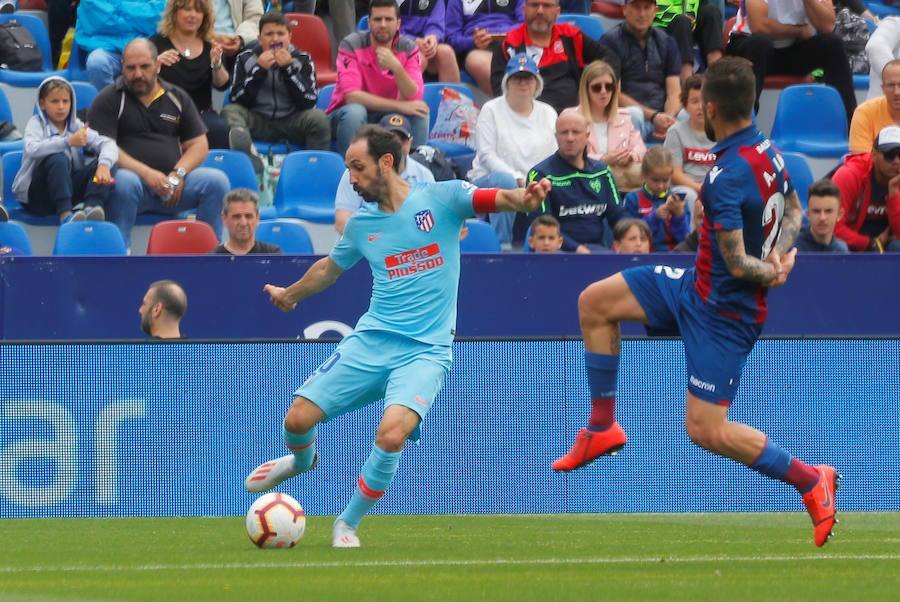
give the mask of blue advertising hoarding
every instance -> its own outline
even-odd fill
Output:
[[[284,453],[280,423],[294,388],[334,350],[334,342],[273,342],[0,344],[0,517],[242,515],[255,497],[243,490],[244,475],[261,462]],[[576,430],[585,424],[589,407],[582,369],[582,344],[574,340],[466,340],[454,344],[455,364],[447,384],[424,425],[422,442],[407,445],[397,478],[374,512],[403,514],[609,512],[800,511],[800,497],[791,488],[695,448],[684,433],[685,369],[679,340],[624,340],[616,416],[630,436],[625,452],[570,474],[554,474],[548,464],[567,449]],[[899,341],[895,339],[763,339],[750,356],[731,417],[762,429],[789,451],[810,463],[833,463],[845,477],[837,501],[842,510],[900,510],[900,416],[897,412]],[[342,511],[370,449],[381,408],[374,406],[321,425],[317,444],[321,459],[319,468],[280,487],[298,499],[310,514],[332,515]]]

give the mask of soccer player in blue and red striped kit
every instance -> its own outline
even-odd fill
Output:
[[[533,211],[544,199],[552,184],[546,179],[515,190],[481,189],[457,180],[410,185],[398,175],[403,154],[398,136],[378,126],[366,125],[359,129],[345,154],[352,187],[368,202],[348,219],[343,234],[329,255],[314,263],[299,281],[286,288],[266,284],[265,290],[274,306],[288,312],[306,298],[327,288],[345,271],[364,258],[369,262],[373,276],[373,290],[369,310],[361,317],[352,333],[343,339],[335,351],[295,393],[294,401],[286,414],[283,427],[284,441],[291,453],[258,466],[247,478],[244,486],[251,492],[267,491],[287,479],[313,469],[318,461],[315,444],[318,423],[384,399],[384,410],[371,452],[361,470],[353,497],[333,525],[332,544],[339,549],[361,546],[356,532],[362,518],[385,492],[395,475],[406,440],[416,436],[444,381],[451,366],[460,264],[459,233],[466,219],[480,213],[503,211]]]
[[[806,465],[753,427],[728,420],[728,410],[737,389],[743,367],[767,317],[767,290],[784,284],[795,263],[796,249],[791,249],[801,224],[801,205],[785,170],[782,157],[750,119],[756,93],[752,65],[744,59],[725,57],[706,71],[702,92],[708,136],[718,142],[712,150],[718,158],[704,182],[701,192],[704,213],[696,265],[690,271],[661,265],[631,268],[590,285],[579,295],[578,304],[592,408],[587,427],[580,430],[570,451],[552,463],[553,470],[568,471],[583,467],[601,456],[616,454],[627,442],[626,433],[615,420],[615,394],[621,344],[620,321],[638,321],[658,331],[680,332],[684,345],[687,369],[686,432],[699,447],[734,460],[766,476],[788,483],[798,490],[814,524],[814,543],[821,547],[830,537],[835,520],[834,494],[841,476],[829,465]]]

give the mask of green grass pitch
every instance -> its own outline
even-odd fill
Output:
[[[900,600],[900,513],[840,513],[835,537],[823,548],[813,546],[811,525],[806,513],[682,514],[368,516],[361,525],[362,549],[336,550],[329,547],[332,517],[308,516],[306,535],[296,548],[284,550],[255,549],[244,532],[243,517],[191,518],[0,519],[0,600],[80,601],[95,600],[200,601],[429,600],[470,601],[621,600],[786,600]]]

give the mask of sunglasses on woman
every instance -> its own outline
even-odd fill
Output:
[[[606,82],[602,83],[594,83],[589,86],[590,91],[594,93],[598,93],[605,89],[606,91],[611,93],[615,88],[615,84],[611,82]]]

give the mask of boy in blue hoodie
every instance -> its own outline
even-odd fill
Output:
[[[103,207],[112,190],[113,171],[118,159],[118,149],[114,141],[91,129],[77,118],[74,90],[63,77],[53,76],[42,81],[37,93],[38,113],[30,118],[25,129],[22,165],[13,182],[12,191],[25,210],[36,215],[58,214],[61,223],[86,219],[102,221],[106,218]]]

